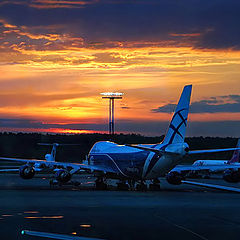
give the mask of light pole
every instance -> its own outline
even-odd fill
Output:
[[[106,93],[101,93],[103,99],[109,99],[109,134],[112,135],[113,135],[115,131],[114,128],[114,100],[117,99],[122,99],[123,93],[113,92],[104,92]]]

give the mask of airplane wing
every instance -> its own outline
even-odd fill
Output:
[[[113,173],[117,173],[116,171],[111,168],[101,166],[93,165],[84,164],[80,164],[81,166],[79,167],[83,170],[90,171],[101,171],[106,173],[107,172]]]
[[[222,190],[238,193],[240,193],[240,189],[238,188],[223,186],[221,185],[209,184],[197,182],[188,181],[184,180],[182,180],[182,183],[196,186],[204,187],[213,189]]]
[[[14,158],[0,157],[0,160],[3,161],[11,161],[15,162],[24,163],[31,165],[33,165],[37,163],[37,164],[41,164],[46,167],[53,167],[51,166],[55,167],[59,166],[59,167],[63,166],[64,167],[71,166],[71,163],[66,163],[60,162],[50,161],[35,159],[28,159]]]
[[[0,160],[7,161],[21,162],[33,166],[36,164],[37,164],[38,168],[37,168],[39,172],[41,167],[41,169],[47,168],[50,169],[69,168],[71,168],[70,174],[71,173],[72,174],[80,172],[82,170],[91,171],[89,172],[100,171],[105,173],[108,172],[113,173],[117,173],[115,170],[109,167],[103,166],[92,165],[86,164],[74,163],[62,162],[50,161],[35,159],[26,159],[14,158],[0,157]]]
[[[214,153],[218,152],[231,151],[238,150],[240,149],[239,147],[237,148],[231,148],[219,149],[215,149],[199,150],[192,150],[187,153],[191,155],[193,154],[197,154],[208,153]]]
[[[19,172],[19,169],[0,169],[0,172]]]
[[[21,233],[23,235],[36,236],[44,238],[52,239],[67,240],[102,240],[104,239],[96,238],[90,238],[86,237],[72,236],[62,234],[50,233],[44,232],[32,231],[26,230],[22,230]]]
[[[228,169],[240,169],[240,165],[235,165],[226,164],[222,165],[208,165],[204,166],[188,165],[178,165],[170,171],[173,172],[177,172],[182,174],[186,174],[193,171],[196,172],[206,171],[211,172],[222,172]]]
[[[14,158],[0,157],[0,160],[7,161],[22,162],[26,163],[27,162],[46,162],[46,160],[32,159],[26,159]]]

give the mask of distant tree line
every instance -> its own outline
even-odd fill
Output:
[[[27,133],[0,133],[0,156],[11,157],[44,159],[45,154],[51,152],[51,146],[40,146],[36,143],[70,143],[79,144],[79,146],[66,146],[58,147],[56,159],[57,161],[76,162],[80,162],[86,158],[86,156],[93,145],[98,141],[113,141],[119,144],[131,144],[135,143],[152,144],[158,143],[163,140],[164,136],[156,137],[148,137],[137,134],[118,134],[111,136],[107,134],[81,134],[71,135],[55,134],[57,135],[49,134]],[[227,137],[228,138],[212,137],[191,137],[186,139],[186,141],[192,150],[199,149],[223,148],[230,147],[235,147],[237,142],[237,138],[233,138]],[[192,162],[197,159],[230,159],[233,152],[223,152],[225,153],[205,154],[192,156],[185,159],[185,162]]]

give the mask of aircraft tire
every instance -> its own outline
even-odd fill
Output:
[[[126,191],[129,190],[129,185],[125,183],[120,182],[118,183],[117,184],[117,189],[122,191]]]
[[[150,184],[149,186],[149,190],[152,191],[160,191],[161,189],[160,185],[158,184]]]
[[[145,184],[137,184],[136,186],[136,190],[139,191],[147,191],[147,185]]]
[[[103,182],[99,181],[96,181],[95,184],[96,190],[107,190],[107,184]]]

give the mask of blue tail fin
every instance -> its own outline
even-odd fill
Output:
[[[238,163],[240,160],[240,154],[239,150],[235,150],[232,157],[228,162],[229,163]],[[237,147],[240,147],[240,139],[239,137],[237,144],[236,148]]]
[[[186,130],[187,121],[189,109],[190,99],[191,95],[192,85],[186,85],[183,90],[176,109],[174,114],[173,116],[167,132],[163,141],[163,144],[181,143],[184,142],[184,141]]]

